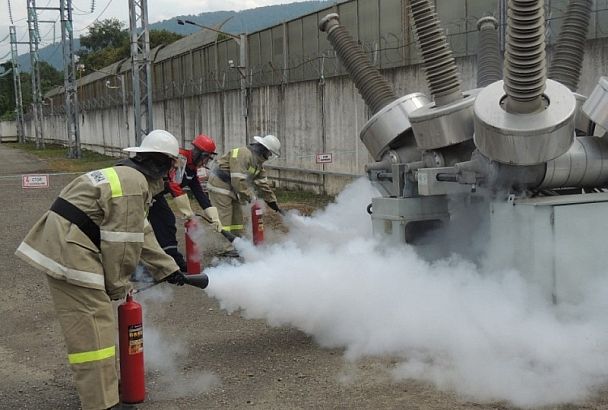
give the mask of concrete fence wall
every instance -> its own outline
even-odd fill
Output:
[[[0,123],[0,142],[16,141],[17,137],[17,131],[16,122],[12,121],[4,121]]]
[[[220,153],[247,143],[247,136],[274,133],[282,141],[282,156],[269,163],[270,175],[278,180],[284,187],[306,189],[333,194],[340,191],[346,183],[363,173],[364,165],[372,160],[358,137],[358,133],[369,118],[370,114],[349,76],[340,76],[318,81],[307,81],[250,89],[247,119],[243,115],[240,90],[233,90],[157,101],[154,106],[154,127],[169,130],[186,146],[199,132],[207,133],[216,139]],[[82,147],[110,155],[121,155],[121,149],[134,144],[133,113],[128,109],[126,119],[121,105],[109,108],[84,111],[79,115]],[[608,39],[597,39],[588,41],[582,72],[579,92],[587,96],[594,88],[600,76],[605,75],[608,67]],[[411,65],[382,71],[384,75],[393,86],[397,95],[418,92],[429,93],[421,65]],[[63,116],[46,114],[44,118],[43,131],[45,140],[66,143],[67,135]],[[457,58],[464,90],[475,87],[476,69],[474,57]],[[0,135],[16,134],[14,123],[0,123]],[[332,153],[332,163],[316,164],[317,153]],[[26,135],[33,138],[32,120],[26,122]]]

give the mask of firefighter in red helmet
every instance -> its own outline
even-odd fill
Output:
[[[174,207],[179,216],[187,220],[194,216],[188,196],[184,190],[185,186],[189,188],[199,204],[208,220],[212,221],[212,225],[219,233],[222,229],[217,209],[211,206],[207,193],[203,191],[197,174],[200,167],[206,167],[207,163],[216,155],[216,144],[212,138],[201,133],[192,142],[192,149],[179,149],[180,158],[178,166],[169,176],[165,184],[165,191],[155,196],[153,204],[150,209],[148,216],[158,242],[166,253],[172,256],[182,271],[186,271],[187,266],[183,256],[178,249],[176,235],[176,218],[166,199],[165,194],[170,193],[173,198]]]

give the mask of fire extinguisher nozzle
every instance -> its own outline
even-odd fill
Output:
[[[185,284],[186,284],[197,287],[201,289],[205,289],[208,286],[209,280],[208,276],[204,273],[199,273],[201,274],[189,275],[184,275],[185,280]]]

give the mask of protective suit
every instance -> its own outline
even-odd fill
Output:
[[[31,229],[16,251],[18,257],[47,274],[51,294],[68,350],[68,360],[72,369],[83,409],[106,409],[119,403],[117,373],[115,363],[116,352],[114,311],[111,301],[123,298],[131,288],[129,280],[138,263],[142,261],[157,282],[169,277],[179,270],[174,260],[161,249],[146,218],[146,214],[152,197],[163,189],[162,178],[142,174],[142,165],[127,159],[123,165],[89,172],[76,178],[62,190],[53,205]],[[174,137],[164,131],[154,131],[147,136],[161,134],[161,142],[173,146]],[[164,157],[164,151],[148,147],[149,151],[137,151]],[[175,153],[179,147],[175,139]],[[141,145],[145,148],[145,138]]]
[[[172,256],[182,271],[187,271],[187,263],[178,248],[176,222],[176,218],[166,199],[165,194],[170,193],[173,198],[173,205],[179,216],[187,220],[194,216],[188,196],[184,190],[187,186],[193,194],[206,216],[211,222],[215,230],[219,232],[222,228],[216,208],[212,207],[207,193],[203,191],[197,173],[199,167],[204,167],[216,155],[215,150],[216,146],[214,141],[211,137],[201,134],[192,141],[192,150],[180,149],[179,151],[182,167],[171,171],[165,182],[165,190],[154,197],[148,216],[158,242],[165,252]]]
[[[211,203],[217,208],[222,226],[226,230],[238,235],[243,232],[243,214],[240,207],[256,198],[256,190],[267,203],[276,203],[276,197],[268,181],[263,165],[267,158],[254,150],[251,145],[246,147],[234,148],[216,161],[217,165],[209,177],[207,186]]]

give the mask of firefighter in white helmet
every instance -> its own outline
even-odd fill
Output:
[[[273,156],[279,157],[281,145],[277,137],[273,135],[267,135],[263,137],[254,136],[254,142],[245,147],[235,148],[231,150],[216,161],[216,166],[212,171],[207,184],[211,204],[217,208],[223,229],[237,235],[241,234],[243,230],[243,215],[241,206],[256,199],[256,191],[271,209],[282,214],[283,212],[278,206],[276,197],[267,179],[263,164]],[[239,256],[231,245],[222,253],[227,256]]]
[[[161,130],[154,130],[145,137],[140,146],[124,149],[135,154],[133,158],[121,161],[117,166],[89,172],[76,178],[63,189],[51,207],[31,229],[16,251],[16,255],[46,274],[55,309],[64,334],[70,363],[83,409],[106,409],[119,404],[118,379],[115,364],[115,322],[112,301],[124,298],[131,288],[129,280],[140,260],[148,269],[156,281],[166,281],[178,285],[184,285],[183,276],[174,260],[159,247],[146,216],[152,197],[163,189],[163,178],[173,166],[179,150],[178,142],[171,133]]]

